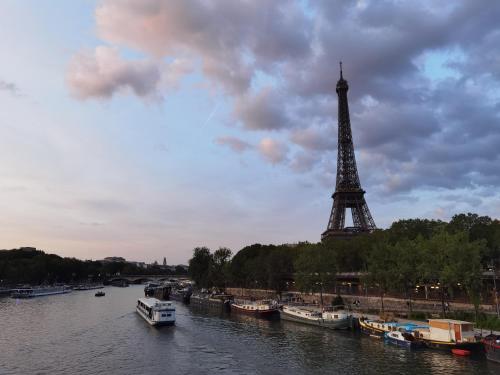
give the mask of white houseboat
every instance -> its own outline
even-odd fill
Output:
[[[351,327],[352,319],[352,315],[347,312],[348,311],[338,309],[336,310],[326,310],[322,312],[308,309],[305,307],[301,307],[285,305],[280,312],[280,318],[284,320],[292,321],[334,329],[347,329]]]
[[[32,298],[36,297],[68,293],[72,291],[71,289],[65,286],[55,286],[53,287],[19,288],[13,290],[11,296],[14,298]]]
[[[155,298],[139,298],[137,302],[136,310],[138,314],[146,320],[150,324],[155,326],[158,325],[173,325],[175,322],[175,307],[172,301],[162,301]]]

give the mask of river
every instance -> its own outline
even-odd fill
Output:
[[[177,302],[177,320],[175,326],[156,328],[150,326],[135,313],[136,300],[143,295],[143,286],[132,286],[128,288],[106,287],[106,297],[94,298],[95,291],[75,291],[69,294],[22,300],[0,298],[0,375],[23,374],[255,374],[500,374],[500,366],[480,358],[463,358],[440,352],[428,350],[412,351],[388,345],[379,340],[363,336],[358,333],[330,331],[289,322],[263,320],[236,314],[221,314],[204,311]]]

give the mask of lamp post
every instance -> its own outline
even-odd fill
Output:
[[[493,261],[490,266],[491,267],[490,269],[493,273],[494,292],[495,300],[496,307],[497,317],[500,317],[500,312],[498,300],[498,295],[496,283],[496,274],[495,265]]]

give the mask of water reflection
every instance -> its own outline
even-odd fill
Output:
[[[347,373],[416,374],[499,374],[499,367],[480,358],[458,358],[446,353],[427,350],[413,351],[385,344],[378,340],[347,331],[333,331],[286,321],[260,319],[242,314],[230,314],[217,310],[188,307],[177,302],[177,321],[175,326],[156,328],[150,326],[134,312],[136,299],[142,295],[142,286],[132,286],[128,288],[106,288],[106,297],[99,299],[90,291],[75,292],[70,294],[20,301],[18,305],[14,299],[0,299],[0,374],[30,374],[35,372],[55,374],[79,373],[84,374],[158,374],[171,373],[210,374],[343,374]]]

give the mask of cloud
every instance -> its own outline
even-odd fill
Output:
[[[238,138],[229,136],[223,136],[225,137],[220,137],[215,140],[215,143],[229,147],[229,148],[235,152],[240,153],[241,153],[253,147],[253,146],[246,142]]]
[[[128,91],[142,97],[158,96],[165,93],[163,61],[179,60],[180,69],[172,73],[174,83],[197,67],[210,85],[217,88],[230,99],[234,120],[241,125],[238,141],[221,138],[215,142],[239,152],[246,149],[244,131],[259,131],[265,137],[256,148],[268,162],[285,164],[297,172],[326,170],[335,158],[336,139],[338,60],[344,60],[344,76],[349,82],[349,100],[353,137],[361,178],[366,189],[384,194],[410,192],[417,189],[442,189],[470,188],[475,184],[497,187],[500,182],[498,142],[500,138],[499,51],[495,46],[500,42],[500,3],[485,7],[477,2],[462,0],[450,4],[426,2],[410,3],[391,1],[344,2],[323,0],[314,2],[260,0],[254,1],[194,0],[188,1],[132,0],[120,1],[102,0],[96,10],[97,32],[104,42],[115,47],[104,47],[104,52],[74,58],[69,81],[80,97],[111,97],[115,92]],[[144,56],[143,60],[124,59],[116,52],[124,48],[134,50]],[[442,66],[455,73],[444,77],[428,62],[436,60],[440,56]],[[271,140],[265,132],[281,132],[280,138],[288,142]]]
[[[264,159],[274,165],[285,162],[287,160],[288,146],[282,142],[274,140],[270,138],[263,138],[259,144],[258,148],[261,155]]]
[[[294,1],[275,2],[271,1],[236,1],[174,0],[170,1],[148,0],[132,1],[104,1],[96,8],[96,22],[99,35],[104,39],[112,43],[139,50],[157,57],[184,55],[201,59],[203,73],[232,94],[245,92],[250,84],[253,68],[270,69],[275,63],[291,58],[299,58],[307,54],[310,48],[308,31],[311,27],[304,27],[310,22],[300,10],[298,3]]]
[[[337,144],[337,135],[335,134],[335,130],[333,126],[324,128],[310,127],[296,130],[292,132],[290,138],[292,142],[300,146],[306,150],[315,151],[321,151],[336,150]]]
[[[285,104],[283,99],[276,99],[280,96],[270,88],[266,88],[254,95],[251,94],[238,97],[235,103],[235,108],[234,112],[237,118],[243,122],[245,128],[249,130],[277,130],[287,126],[289,122],[282,108]]]
[[[294,171],[300,173],[310,172],[314,167],[320,160],[320,156],[310,153],[301,151],[295,154],[290,164],[290,168]]]
[[[89,52],[82,52],[73,57],[67,73],[67,81],[74,95],[83,99],[94,97],[101,98],[108,98],[112,96],[116,93],[125,90],[130,90],[139,97],[155,97],[159,95],[158,88],[161,77],[159,66],[147,61],[128,61],[121,58],[117,49],[103,46],[98,46],[93,53]]]
[[[20,95],[20,91],[17,85],[11,82],[0,80],[0,91],[3,91],[8,93],[12,95],[13,96],[18,96]]]

